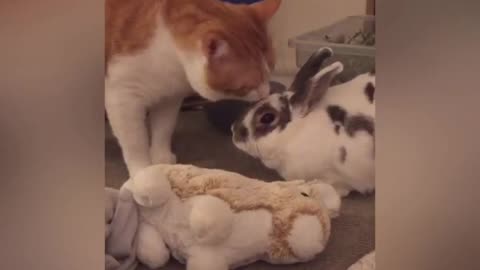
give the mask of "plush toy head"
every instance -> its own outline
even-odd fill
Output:
[[[341,204],[341,199],[334,187],[328,184],[319,181],[319,182],[304,183],[299,185],[299,189],[303,192],[300,193],[304,196],[307,196],[317,201],[322,202],[325,207],[328,211],[331,218],[338,217]]]

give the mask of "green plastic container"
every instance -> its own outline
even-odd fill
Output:
[[[338,81],[343,82],[351,79],[359,74],[371,71],[375,66],[375,16],[366,15],[368,16],[351,16],[343,19],[326,27],[300,35],[288,41],[289,47],[296,49],[296,66],[301,67],[314,52],[320,48],[325,47],[330,47],[334,53],[334,57],[328,60],[326,64],[336,61],[341,61],[345,67],[344,72],[339,76]]]

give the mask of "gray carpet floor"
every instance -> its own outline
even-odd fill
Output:
[[[303,264],[276,266],[260,262],[241,268],[241,270],[278,270],[282,269],[295,270],[345,270],[360,258],[375,248],[375,211],[374,207],[375,201],[374,195],[364,196],[357,194],[352,194],[343,201],[341,212],[341,216],[334,220],[332,224],[332,236],[325,251],[312,261]],[[237,172],[252,177],[269,181],[281,179],[276,173],[266,168],[258,161],[237,150],[231,142],[230,137],[216,130],[207,120],[203,112],[181,112],[174,137],[173,148],[179,163],[190,164],[208,168],[218,168]],[[120,148],[111,134],[110,129],[107,127],[106,144],[106,185],[110,187],[119,188],[127,177],[127,172],[121,156]],[[172,258],[166,267],[161,268],[167,270],[175,270],[186,269]],[[140,266],[138,270],[148,269]]]

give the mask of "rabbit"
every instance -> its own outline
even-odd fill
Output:
[[[231,126],[233,144],[242,151],[262,161],[265,166],[276,171],[286,180],[306,179],[310,181],[321,181],[332,185],[342,197],[347,196],[352,190],[364,194],[375,191],[375,70],[358,75],[345,83],[331,86],[332,80],[343,71],[343,63],[336,61],[323,68],[322,64],[334,54],[327,46],[315,52],[300,69],[288,90],[281,93],[274,93],[250,105],[246,110]]]

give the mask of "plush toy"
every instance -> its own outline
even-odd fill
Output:
[[[139,208],[140,222],[137,234],[137,257],[139,261],[152,268],[161,267],[169,260],[170,254],[182,263],[187,264],[187,270],[224,270],[231,269],[261,260],[274,264],[286,264],[309,261],[325,249],[330,233],[330,219],[337,216],[340,206],[340,198],[332,186],[319,182],[290,181],[264,182],[226,171],[200,168],[189,165],[155,165],[139,172],[122,187],[130,190]]]
[[[374,250],[360,258],[359,260],[347,269],[348,270],[375,270],[375,250]]]

